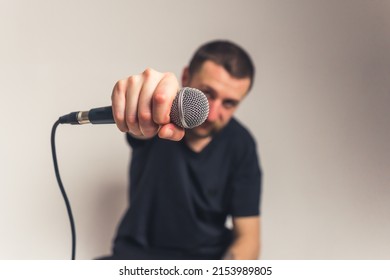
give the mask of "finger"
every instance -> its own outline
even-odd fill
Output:
[[[127,80],[126,96],[126,100],[125,115],[126,125],[128,129],[128,132],[136,136],[141,136],[142,134],[139,126],[138,113],[138,105],[140,92],[142,88],[143,78],[139,75],[133,75],[135,76],[130,76]]]
[[[175,97],[179,89],[179,84],[175,75],[171,73],[165,73],[160,81],[157,86],[155,92],[153,96],[153,118],[154,122],[161,125],[170,123],[170,113],[172,104]]]
[[[120,131],[125,132],[129,131],[128,130],[125,119],[126,95],[127,81],[125,80],[119,80],[115,85],[111,96],[112,104],[113,116],[116,124]]]
[[[185,134],[185,130],[171,123],[167,124],[162,126],[161,127],[158,133],[158,136],[165,139],[175,141],[179,141],[183,138]]]
[[[152,108],[152,99],[156,88],[162,78],[163,74],[156,71],[152,69],[147,69],[142,73],[143,81],[142,88],[140,94],[138,102],[138,112],[137,116],[138,116],[139,127],[143,135],[147,137],[151,137],[157,134],[159,127],[159,125],[155,123],[153,119]]]

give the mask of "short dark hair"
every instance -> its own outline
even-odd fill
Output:
[[[203,45],[196,51],[191,60],[189,66],[189,71],[190,77],[198,71],[199,71],[205,61],[211,61],[221,66],[233,77],[241,79],[242,78],[250,78],[250,85],[248,91],[251,89],[254,80],[255,68],[253,63],[248,53],[243,48],[232,42],[223,40],[215,40],[217,41],[212,41]]]

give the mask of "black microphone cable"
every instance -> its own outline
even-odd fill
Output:
[[[56,153],[55,140],[55,136],[56,130],[59,124],[62,123],[58,119],[54,124],[52,128],[51,135],[51,145],[52,155],[55,173],[58,184],[64,200],[69,218],[71,228],[72,240],[72,252],[71,259],[75,261],[76,247],[76,235],[74,219],[72,213],[71,207],[60,176],[57,159]]]

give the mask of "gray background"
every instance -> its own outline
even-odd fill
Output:
[[[390,171],[390,133],[388,123],[390,119],[390,1],[371,0],[289,1],[222,0],[114,1],[30,1],[0,0],[0,92],[1,96],[0,239],[0,259],[65,259],[70,257],[70,228],[64,204],[54,176],[49,140],[52,123],[61,115],[74,111],[109,105],[111,91],[116,80],[141,72],[147,67],[174,72],[178,77],[196,48],[205,41],[218,38],[234,40],[250,52],[257,66],[255,86],[238,111],[237,116],[252,132],[257,141],[264,171],[262,253],[263,259],[390,259],[390,253]],[[126,207],[128,157],[131,152],[125,142],[124,135],[114,126],[63,126],[58,128],[57,141],[60,171],[73,208],[77,232],[77,258],[89,259],[109,252],[117,224]]]

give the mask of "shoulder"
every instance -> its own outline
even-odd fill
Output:
[[[228,124],[225,129],[225,137],[230,140],[236,144],[245,145],[251,145],[256,146],[256,142],[255,139],[249,130],[240,122],[235,118],[232,118]]]

